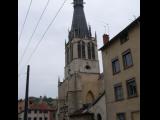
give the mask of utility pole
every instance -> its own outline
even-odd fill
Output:
[[[27,120],[28,112],[28,100],[29,86],[29,75],[30,69],[30,65],[27,65],[27,73],[26,86],[25,100],[24,116],[24,120]]]

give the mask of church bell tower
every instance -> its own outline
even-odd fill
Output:
[[[71,114],[85,106],[93,102],[95,98],[99,95],[99,81],[98,79],[100,74],[99,65],[98,54],[97,45],[97,41],[96,32],[94,38],[92,35],[91,26],[87,24],[84,12],[84,4],[83,0],[74,0],[73,3],[74,10],[71,28],[68,33],[68,40],[65,44],[65,59],[64,78],[63,82],[58,81],[58,90],[59,96],[58,94],[59,102],[59,110],[62,111],[58,114],[60,115],[59,120],[63,120],[64,118],[66,119]]]
[[[99,73],[99,65],[98,56],[97,43],[96,34],[95,32],[95,37],[92,37],[91,28],[91,26],[87,24],[84,12],[84,4],[83,0],[74,0],[73,3],[74,11],[73,16],[71,29],[68,34],[68,40],[67,44],[65,41],[65,78],[66,78],[70,75],[68,74],[72,74],[76,72],[89,73]]]

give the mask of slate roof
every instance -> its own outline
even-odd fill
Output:
[[[71,31],[69,33],[69,40],[71,40],[76,37],[79,38],[91,37],[91,33],[87,25],[87,24],[83,8],[83,0],[74,0],[73,5],[74,3],[74,10],[72,22]]]

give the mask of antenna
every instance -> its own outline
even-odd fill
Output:
[[[106,32],[106,27],[107,27],[108,31],[107,29],[108,36],[109,34],[109,24],[107,24],[104,26],[105,30],[105,34]],[[106,25],[107,25],[107,26],[106,26]]]
[[[133,14],[134,19],[134,21],[137,17],[134,15]]]
[[[105,34],[106,32],[106,26],[104,26],[105,30]]]

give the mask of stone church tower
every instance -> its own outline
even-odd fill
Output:
[[[80,109],[84,106],[94,101],[94,99],[98,96],[101,91],[100,88],[101,90],[100,84],[98,79],[100,74],[99,65],[98,55],[97,44],[96,33],[94,38],[93,36],[92,38],[91,30],[91,26],[87,25],[87,24],[83,8],[83,0],[74,0],[73,2],[74,10],[72,24],[71,29],[68,34],[68,40],[67,44],[65,41],[65,69],[64,67],[65,76],[63,82],[58,81],[58,97],[59,101],[58,104],[58,120],[68,120],[69,118],[68,116],[76,111]]]

